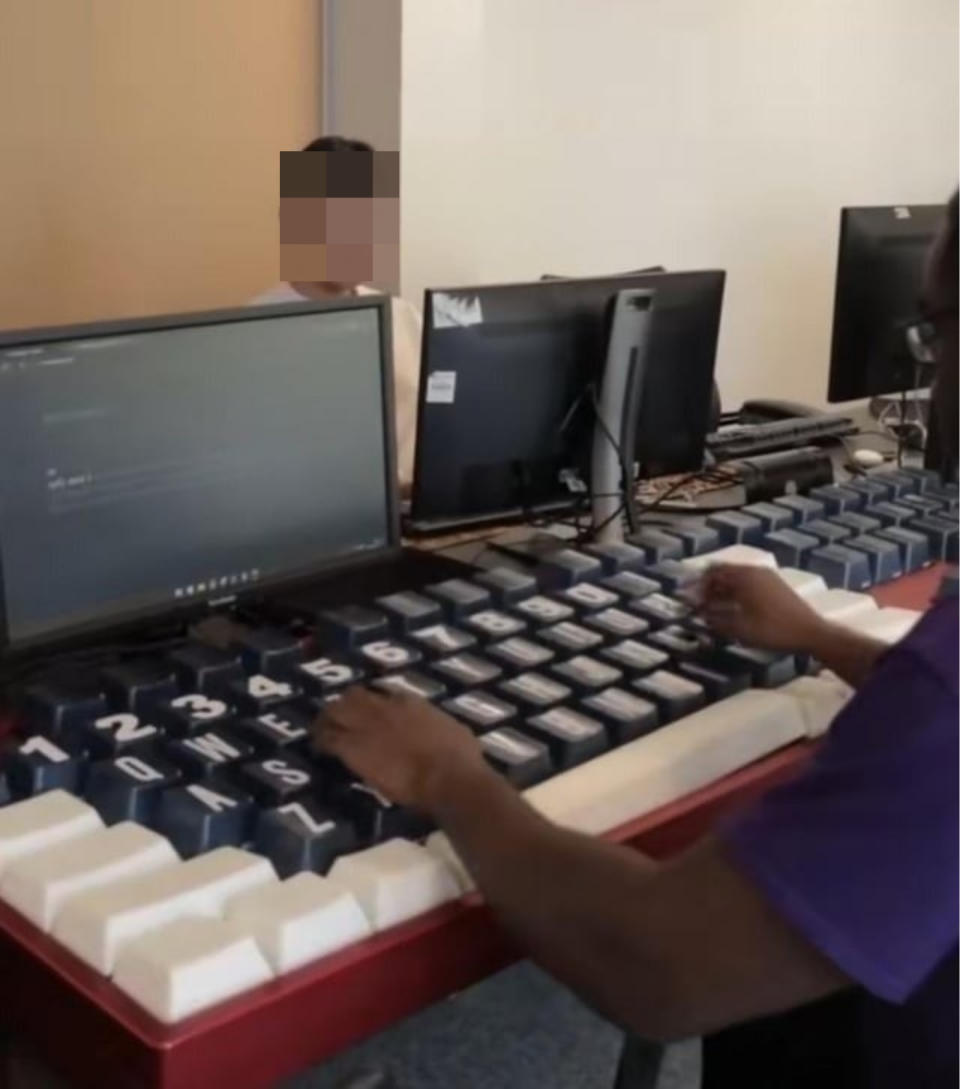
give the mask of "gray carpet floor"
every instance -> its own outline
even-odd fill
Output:
[[[573,995],[530,964],[517,965],[398,1024],[318,1068],[285,1083],[281,1089],[338,1089],[345,1079],[366,1068],[385,1068],[394,1076],[398,1089],[611,1089],[622,1041],[621,1033],[584,1006]],[[700,1082],[698,1042],[671,1047],[657,1089],[696,1089]]]

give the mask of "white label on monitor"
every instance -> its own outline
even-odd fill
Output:
[[[426,403],[441,404],[453,404],[455,400],[457,372],[437,371],[431,374],[428,379],[426,398]]]
[[[456,296],[436,291],[432,297],[433,326],[435,329],[465,327],[482,324],[483,320],[482,306],[479,297]]]

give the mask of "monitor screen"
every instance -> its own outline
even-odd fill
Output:
[[[903,324],[917,317],[926,257],[944,214],[943,205],[898,206],[851,208],[842,209],[836,284],[828,396],[829,402],[842,402],[870,396],[896,393],[930,383],[930,374],[917,371],[907,346]]]
[[[328,304],[302,304],[0,336],[0,563],[5,642],[15,647],[149,613],[213,601],[294,577],[395,543],[390,378],[383,358],[390,327],[386,302],[368,299]]]
[[[610,305],[619,290],[649,287],[655,294],[635,455],[647,472],[669,472],[700,468],[707,429],[725,277],[722,271],[639,274],[427,291],[425,299],[420,409],[411,520],[415,528],[461,524],[571,506],[576,496],[564,483],[573,476],[588,482],[594,414],[587,390],[602,383]]]

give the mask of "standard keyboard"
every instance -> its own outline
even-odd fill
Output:
[[[911,610],[879,608],[866,588],[957,553],[957,492],[920,473],[879,473],[868,480],[717,515],[678,534],[648,530],[629,543],[561,551],[545,560],[535,576],[499,568],[312,616],[315,635],[305,641],[279,629],[249,630],[230,651],[186,644],[162,659],[118,663],[69,686],[50,677],[22,692],[17,740],[0,762],[0,899],[163,1023],[175,1022],[460,898],[471,882],[443,836],[418,814],[389,803],[335,761],[311,752],[311,719],[352,683],[417,694],[438,704],[474,731],[489,763],[550,819],[588,833],[603,833],[690,793],[795,741],[821,735],[850,694],[848,688],[806,660],[716,641],[702,628],[683,593],[710,563],[725,561],[769,566],[823,615],[892,643],[917,619]]]
[[[840,438],[855,434],[858,429],[851,418],[830,414],[820,414],[809,416],[788,418],[757,424],[733,424],[707,436],[707,447],[718,461],[747,457],[765,452],[805,446],[823,440]]]

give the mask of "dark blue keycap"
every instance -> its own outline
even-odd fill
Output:
[[[853,512],[832,516],[829,521],[849,529],[854,536],[870,533],[883,527],[880,520],[869,515]]]
[[[622,671],[608,662],[604,662],[585,655],[577,655],[564,662],[550,667],[549,671],[552,677],[575,690],[579,694],[595,692],[619,683],[623,677]]]
[[[91,679],[90,683],[78,682],[69,684],[52,681],[41,681],[26,688],[20,701],[22,714],[30,725],[53,737],[68,733],[81,724],[108,713],[106,698],[99,685]]]
[[[926,494],[932,498],[942,503],[946,511],[951,515],[956,515],[960,506],[960,496],[958,496],[958,485],[954,483],[940,483],[933,486],[928,486]]]
[[[876,536],[882,539],[892,541],[900,548],[902,565],[905,573],[911,573],[931,564],[930,545],[929,538],[925,535],[909,528],[891,526],[885,530],[877,531]]]
[[[555,650],[531,639],[515,637],[491,645],[486,648],[487,654],[506,670],[512,672],[520,672],[543,665],[556,657]]]
[[[279,806],[315,790],[311,766],[292,752],[281,752],[242,765],[236,770],[231,768],[230,777],[241,789],[250,794],[262,806]]]
[[[474,732],[479,734],[512,722],[518,713],[516,706],[485,691],[481,690],[463,693],[443,703],[443,709],[471,728]]]
[[[518,617],[496,609],[486,609],[475,612],[464,618],[461,622],[465,630],[472,632],[482,641],[491,641],[500,640],[520,633],[526,630],[527,622]]]
[[[935,515],[924,518],[916,519],[907,526],[914,531],[923,534],[928,538],[932,555],[934,559],[947,562],[957,562],[957,545],[958,525],[956,521],[942,516]]]
[[[669,559],[681,559],[684,555],[684,543],[677,537],[663,531],[651,528],[645,528],[632,535],[628,539],[629,543],[644,551],[649,565]]]
[[[820,575],[830,588],[861,590],[869,588],[872,583],[869,564],[865,556],[842,545],[830,545],[816,549],[807,556],[807,569],[810,573]]]
[[[701,572],[693,569],[682,561],[674,560],[665,560],[648,568],[647,573],[660,582],[665,593],[672,595],[679,590],[700,580]]]
[[[781,567],[801,568],[805,566],[807,556],[822,544],[816,536],[793,529],[787,529],[768,534],[763,539],[762,546],[773,554]]]
[[[532,575],[503,567],[498,567],[485,571],[480,571],[473,575],[470,580],[490,592],[495,602],[500,605],[508,605],[537,593],[539,588],[537,581]]]
[[[764,534],[764,524],[760,519],[738,511],[731,511],[714,514],[708,517],[706,524],[716,530],[723,545],[744,544],[758,545]]]
[[[650,673],[668,664],[670,655],[664,650],[634,639],[626,639],[599,652],[600,657],[633,675]]]
[[[168,703],[159,705],[150,718],[169,735],[183,737],[216,726],[226,724],[232,720],[232,710],[228,703],[216,697],[194,692],[176,698]]]
[[[601,585],[629,599],[639,599],[658,592],[662,589],[661,584],[652,578],[632,571],[625,571],[602,580]]]
[[[76,735],[94,757],[106,757],[137,750],[160,739],[165,731],[158,725],[155,715],[139,716],[129,712],[120,712],[100,717],[83,725]]]
[[[894,498],[895,490],[892,485],[885,483],[880,477],[863,476],[854,478],[846,482],[844,486],[850,490],[856,491],[864,497],[864,513],[872,514],[871,508],[878,502],[885,502]]]
[[[160,703],[168,702],[180,693],[173,668],[165,663],[148,660],[144,661],[123,663],[106,667],[101,673],[101,681],[110,701],[119,709],[131,711],[137,714],[147,714]]]
[[[940,482],[940,475],[931,469],[901,467],[898,472],[913,478],[917,485],[917,490],[920,494],[924,494],[928,488],[937,486]]]
[[[336,608],[325,610],[317,616],[317,639],[320,646],[333,646],[346,650],[354,649],[366,643],[386,637],[389,633],[389,620],[387,614],[378,609],[355,605],[347,605]],[[264,672],[264,670],[254,668],[253,671]]]
[[[886,582],[899,577],[903,574],[902,560],[899,546],[895,543],[873,534],[865,534],[845,541],[846,546],[867,556],[872,579],[874,584]]]
[[[172,762],[153,756],[142,756],[136,753],[128,753],[108,760],[94,762],[89,766],[84,795],[87,801],[95,807],[106,824],[113,824],[127,819],[150,826],[154,823],[160,801],[164,791],[179,784],[183,774]]]
[[[235,648],[240,654],[244,668],[250,674],[258,674],[277,679],[283,679],[299,661],[304,658],[301,640],[287,632],[272,627],[265,627],[244,632],[235,639]]]
[[[604,724],[613,744],[619,745],[652,732],[660,725],[660,712],[654,703],[622,688],[614,687],[581,700],[577,707],[592,717],[596,718]]]
[[[307,798],[261,812],[255,829],[253,845],[256,852],[268,858],[281,878],[286,878],[303,871],[326,874],[337,858],[358,848],[358,836],[353,826],[313,799]]]
[[[84,755],[66,744],[38,734],[26,739],[5,754],[2,760],[2,770],[13,798],[23,799],[55,789],[60,789],[77,794],[81,789],[86,763]]]
[[[852,535],[852,531],[848,527],[840,525],[835,522],[823,519],[815,519],[804,524],[802,533],[816,537],[822,544],[830,544],[839,542]]]
[[[908,473],[896,470],[884,470],[873,474],[873,478],[878,480],[892,488],[893,499],[898,500],[906,495],[915,494],[919,491],[918,481]]]
[[[549,777],[554,772],[549,750],[544,743],[512,727],[503,727],[482,735],[480,739],[480,746],[488,762],[510,782],[519,789],[525,789]]]
[[[288,702],[300,694],[299,690],[291,681],[271,679],[260,673],[237,680],[227,680],[221,692],[218,682],[215,692],[242,714],[260,714],[279,704]]]
[[[489,658],[474,654],[463,653],[438,660],[431,665],[431,671],[449,685],[456,689],[465,691],[495,682],[501,678],[503,671],[500,665]]]
[[[555,595],[557,599],[562,601],[581,613],[588,613],[618,605],[621,596],[611,588],[588,582],[583,582],[563,590],[558,591]]]
[[[325,655],[299,663],[294,667],[291,677],[294,683],[309,696],[320,697],[358,683],[364,679],[365,673],[361,667],[337,655]]]
[[[423,656],[420,650],[411,645],[388,639],[380,639],[360,646],[357,651],[358,659],[375,672],[382,673],[406,669],[420,662]]]
[[[253,746],[237,734],[226,729],[218,729],[196,734],[190,737],[172,740],[166,746],[165,752],[168,758],[182,768],[187,778],[202,780],[210,778],[214,773],[228,765],[247,760],[254,755]]]
[[[700,652],[703,648],[703,643],[700,637],[686,629],[677,625],[671,625],[650,633],[647,637],[647,641],[651,646],[664,651],[674,658],[688,658]]]
[[[546,644],[562,654],[566,653],[573,654],[589,651],[601,645],[605,641],[600,633],[570,621],[565,621],[558,624],[537,630],[537,641]]]
[[[455,621],[472,612],[489,607],[492,603],[492,597],[488,589],[463,579],[453,578],[427,586],[423,589],[424,594],[434,599],[440,604],[448,618]]]
[[[795,524],[801,526],[806,522],[814,519],[821,518],[825,515],[825,505],[820,501],[806,496],[792,495],[778,497],[773,503],[792,512],[795,519]]]
[[[762,688],[771,688],[778,687],[794,679],[797,674],[795,656],[732,644],[719,649],[714,654],[716,661],[735,672],[748,673],[753,685]]]
[[[611,608],[584,616],[582,622],[584,626],[592,628],[609,638],[620,639],[642,636],[649,629],[649,625],[644,619],[621,608]]]
[[[944,509],[942,504],[938,500],[920,494],[903,496],[898,501],[898,505],[913,512],[913,517],[927,517],[931,515],[941,515]]]
[[[167,838],[182,857],[186,859],[223,846],[240,846],[249,840],[256,811],[252,798],[221,783],[193,783],[163,791],[159,799],[154,820],[155,829]]]
[[[626,571],[639,572],[646,564],[646,552],[626,542],[610,542],[586,546],[583,551],[587,554],[600,560],[604,571],[610,575]]]
[[[771,502],[757,502],[744,507],[742,512],[760,521],[764,532],[775,532],[779,530],[792,527],[795,521],[793,512]]]
[[[916,512],[909,507],[905,507],[897,503],[886,501],[874,504],[870,511],[871,516],[879,518],[884,527],[904,525],[917,516]]]
[[[225,682],[242,679],[243,673],[239,653],[233,653],[200,644],[188,644],[168,654],[168,659],[174,670],[184,692],[210,694],[219,684],[221,688]]]
[[[414,629],[441,622],[444,614],[439,603],[423,595],[412,592],[399,592],[378,598],[375,603],[389,618],[393,630],[400,634],[406,634]]]
[[[669,534],[680,540],[683,546],[685,556],[700,556],[719,549],[721,545],[719,532],[707,525],[698,526],[694,525],[686,526],[671,525]],[[745,508],[745,513],[752,513],[751,508]]]
[[[241,719],[235,723],[234,731],[259,754],[268,754],[286,750],[299,753],[309,750],[312,724],[318,715],[305,703],[278,704],[262,714]]]
[[[335,811],[342,813],[356,829],[362,843],[370,845],[398,837],[409,838],[420,838],[432,831],[432,822],[425,817],[401,806],[392,803],[373,788],[357,781],[347,784],[337,784],[331,792],[330,803]]]
[[[547,747],[553,764],[560,770],[565,770],[591,759],[607,750],[610,744],[607,730],[602,722],[566,707],[556,707],[526,720],[523,727],[524,734],[543,744]]]
[[[630,602],[628,609],[649,622],[652,627],[657,627],[684,621],[692,612],[691,607],[683,602],[663,594],[657,593]]]
[[[864,501],[863,495],[840,485],[824,485],[810,490],[810,497],[823,503],[828,516],[845,513],[858,511],[862,509]]]
[[[655,704],[658,708],[661,722],[665,723],[674,721],[694,712],[706,704],[706,694],[703,686],[697,682],[666,670],[659,670],[651,674],[632,681],[631,686],[641,697]]]
[[[438,679],[417,671],[410,670],[378,678],[372,682],[371,687],[386,694],[394,694],[411,696],[429,701],[437,701],[447,696],[447,686]]]
[[[603,565],[597,557],[571,549],[561,549],[541,559],[536,571],[538,582],[547,589],[567,588],[579,582],[601,577],[603,573]]]
[[[744,690],[750,686],[750,675],[746,672],[740,672],[733,669],[723,669],[717,661],[708,666],[694,661],[678,661],[675,666],[676,673],[702,686],[710,701],[722,699]]]

